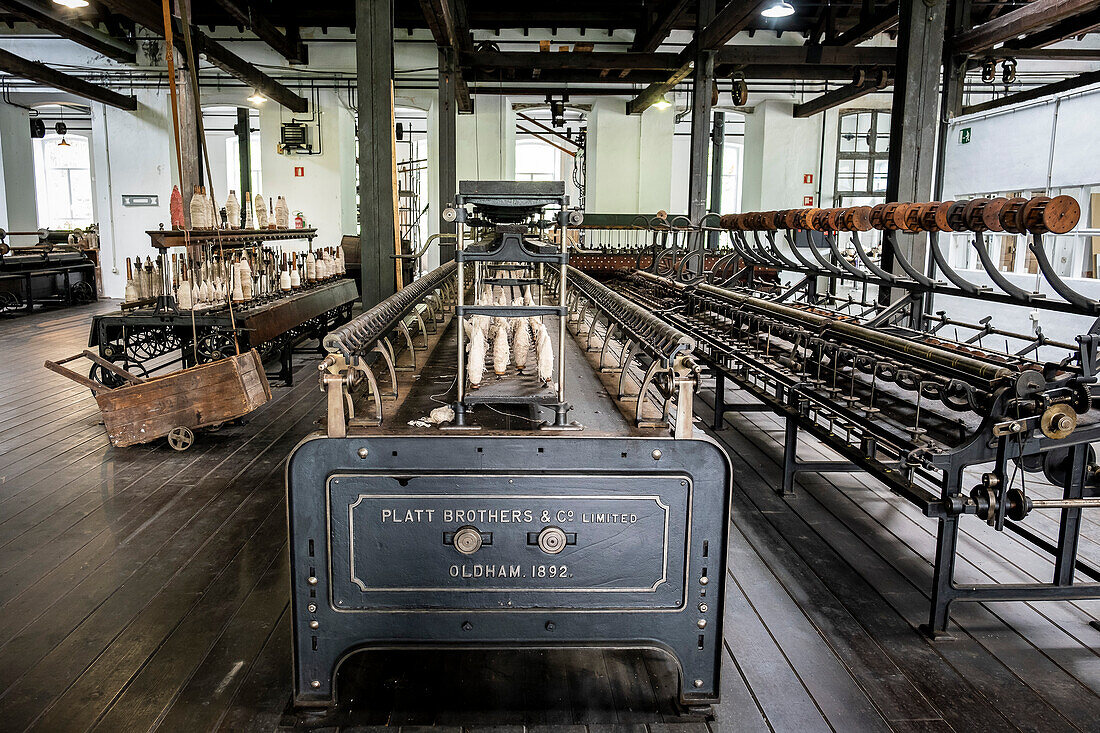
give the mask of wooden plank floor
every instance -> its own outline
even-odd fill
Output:
[[[802,475],[794,498],[776,496],[783,426],[769,415],[731,416],[719,437],[728,446],[737,474],[728,589],[722,702],[708,718],[676,708],[674,666],[657,653],[491,652],[360,654],[344,665],[338,685],[345,704],[328,719],[310,718],[290,712],[290,641],[283,463],[292,446],[315,426],[325,407],[313,377],[313,357],[299,360],[296,387],[274,387],[275,398],[243,425],[201,435],[192,451],[177,454],[162,443],[119,450],[109,447],[89,392],[40,367],[43,360],[75,353],[86,345],[90,314],[118,307],[110,302],[0,321],[0,730],[82,731],[345,730],[702,733],[709,731],[1097,730],[1100,717],[1100,634],[1088,624],[1100,614],[1099,603],[956,604],[952,639],[930,644],[915,630],[927,614],[934,523],[866,477],[856,474]],[[960,581],[1021,581],[1049,576],[1051,562],[1013,535],[964,521]],[[1083,555],[1100,561],[1100,525],[1088,517]],[[1052,517],[1033,517],[1028,524],[1048,537],[1056,530]],[[822,450],[807,439],[800,446],[804,459],[822,458]],[[709,418],[704,391],[698,413]]]

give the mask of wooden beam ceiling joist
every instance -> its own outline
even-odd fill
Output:
[[[477,70],[520,70],[537,68],[543,70],[586,70],[675,71],[682,68],[680,55],[670,53],[637,53],[599,52],[572,53],[512,52],[485,51],[460,54],[459,60],[461,67]],[[831,47],[741,45],[721,47],[716,53],[715,66],[773,65],[778,66],[893,66],[897,51],[891,47],[871,47],[863,48]]]
[[[730,0],[678,55],[681,65],[666,81],[651,84],[630,102],[627,109],[629,114],[639,114],[662,98],[693,71],[694,60],[700,50],[706,51],[718,49],[734,37],[739,31],[743,30],[767,3],[767,0]]]
[[[218,5],[224,9],[236,22],[249,29],[260,39],[293,64],[308,64],[308,50],[305,44],[301,42],[300,37],[294,37],[281,31],[269,21],[263,12],[254,11],[250,4],[244,5],[238,0],[216,0]]]
[[[473,48],[472,36],[466,24],[465,7],[461,0],[419,0],[426,21],[438,47],[453,49],[456,54],[472,52]],[[455,68],[455,88],[456,110],[461,113],[473,113],[473,105],[468,84],[462,73],[461,68]]]
[[[1013,40],[1005,43],[1005,48],[1042,48],[1058,42],[1080,36],[1100,30],[1100,8],[1060,22],[1050,27],[1019,39]]]
[[[127,96],[77,77],[57,71],[41,63],[23,58],[4,50],[0,50],[0,69],[14,76],[30,80],[43,85],[71,93],[77,96],[128,111],[135,111],[138,105],[135,97]]]
[[[823,94],[807,102],[795,105],[793,112],[794,118],[804,118],[817,114],[867,95],[887,88],[892,83],[887,72],[883,71],[877,75],[858,81]]]
[[[136,58],[136,48],[132,43],[112,36],[82,22],[78,18],[27,0],[1,0],[0,7],[43,29],[79,44],[121,63],[134,63]]]
[[[232,52],[217,42],[192,29],[192,41],[195,47],[195,54],[204,54],[210,63],[296,114],[302,114],[308,111],[308,100],[296,94],[287,87]]]
[[[308,101],[294,93],[287,87],[208,37],[192,25],[191,34],[195,54],[205,54],[210,63],[226,73],[294,112],[300,114],[308,111]],[[114,12],[124,15],[154,32],[164,33],[164,23],[159,4],[148,0],[98,0]],[[174,18],[176,36],[183,36],[180,18]],[[178,45],[182,52],[182,37]]]
[[[662,44],[675,24],[689,4],[689,0],[657,0],[650,2],[646,2],[643,12],[646,17],[647,24],[637,30],[630,51],[638,53],[652,53]]]
[[[985,102],[964,107],[961,111],[963,115],[987,111],[1011,105],[1030,101],[1053,95],[1060,94],[1093,84],[1100,83],[1100,71],[1092,71],[1057,82],[1048,84],[1012,94]]]
[[[852,27],[834,37],[826,38],[823,45],[830,46],[853,46],[891,29],[898,23],[899,3],[895,0],[876,10],[861,16],[860,20]]]
[[[1027,4],[980,25],[958,34],[954,40],[954,50],[959,53],[979,53],[990,49],[997,45],[1048,27],[1096,9],[1100,6],[1100,0],[1035,0]]]

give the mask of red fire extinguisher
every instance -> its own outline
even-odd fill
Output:
[[[305,228],[305,221],[303,216],[300,211],[295,213],[295,228],[300,229]]]

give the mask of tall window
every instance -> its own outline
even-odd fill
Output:
[[[236,135],[225,138],[226,160],[226,189],[217,194],[223,198],[230,190],[238,191],[238,201],[244,193],[239,190],[241,186],[239,141]],[[259,132],[253,132],[250,137],[250,154],[252,194],[263,192],[262,178],[260,162],[261,141]]]
[[[34,140],[34,161],[38,220],[40,226],[56,229],[69,229],[89,226],[94,220],[90,166],[89,142],[87,137],[71,133],[61,136],[52,133]]]
[[[870,110],[852,110],[841,113],[840,118],[835,190],[838,206],[873,205],[884,201],[887,180],[890,122],[890,112]]]
[[[536,139],[524,139],[516,142],[516,169],[515,180],[520,181],[552,181],[561,179],[561,154],[559,150],[546,143]]]
[[[731,142],[728,138],[723,145],[722,184],[721,213],[725,211],[741,211],[741,186],[743,142]]]

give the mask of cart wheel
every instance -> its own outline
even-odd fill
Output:
[[[70,287],[70,298],[74,303],[85,304],[95,300],[95,291],[89,282],[85,281],[79,281],[74,283]]]
[[[16,293],[8,291],[4,291],[0,293],[0,312],[13,311],[22,308],[22,298]]]
[[[190,448],[194,441],[194,434],[192,430],[186,427],[181,426],[172,429],[167,435],[167,439],[171,447],[178,451],[185,451]]]

